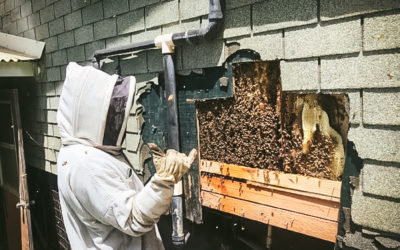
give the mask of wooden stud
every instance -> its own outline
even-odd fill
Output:
[[[316,217],[338,222],[339,202],[329,201],[286,192],[279,190],[275,190],[250,184],[228,179],[222,180],[219,177],[203,175],[200,177],[201,189],[205,191],[216,193],[232,197],[266,205],[280,208],[295,212],[301,213]]]
[[[251,202],[205,191],[201,191],[202,205],[213,209],[243,217],[260,222],[292,231],[297,232],[331,242],[336,242],[336,237],[338,224],[335,222],[285,210]]]

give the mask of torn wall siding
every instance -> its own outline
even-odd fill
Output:
[[[258,0],[246,1],[226,0],[225,29],[221,39],[202,45],[177,48],[176,55],[177,68],[179,72],[218,66],[236,49],[252,49],[260,53],[262,60],[284,59],[281,68],[282,90],[287,91],[297,91],[331,93],[347,93],[350,98],[350,120],[349,141],[353,142],[361,163],[356,164],[360,169],[364,166],[372,166],[362,170],[363,174],[373,177],[360,179],[360,192],[352,198],[359,208],[350,213],[357,216],[357,224],[362,227],[370,227],[370,214],[377,208],[361,201],[366,197],[376,204],[383,200],[395,208],[399,203],[394,193],[384,192],[370,196],[371,186],[389,187],[391,183],[396,183],[399,172],[400,154],[399,112],[400,100],[400,43],[399,36],[400,2],[392,0],[373,1],[311,0],[288,1],[284,0],[274,2]],[[127,0],[107,1],[83,1],[69,0],[47,1],[26,1],[0,0],[0,31],[46,42],[45,53],[41,62],[41,73],[31,92],[22,98],[29,108],[25,110],[24,127],[37,144],[33,142],[27,145],[27,164],[55,174],[57,169],[54,163],[61,144],[55,117],[66,66],[70,60],[83,64],[89,64],[94,50],[113,47],[146,40],[153,39],[156,35],[202,27],[208,23],[204,16],[208,11],[208,0],[166,1],[133,1]],[[154,50],[138,53],[136,57],[121,60],[121,70],[124,75],[146,76],[162,71],[161,51]],[[383,220],[380,225],[392,220],[393,213],[381,213]],[[117,64],[107,69],[108,73],[113,73]],[[381,246],[375,240],[374,245]]]

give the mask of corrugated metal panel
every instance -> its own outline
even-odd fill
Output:
[[[31,56],[15,51],[5,48],[0,47],[0,62],[14,62],[23,61],[34,60],[38,58],[36,58]]]
[[[3,33],[0,33],[0,61],[11,62],[26,61],[38,59],[41,57],[45,44],[46,43],[30,39],[12,35]]]

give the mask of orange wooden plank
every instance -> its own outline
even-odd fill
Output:
[[[278,171],[272,171],[265,169],[252,168],[230,164],[228,164],[212,161],[204,160],[200,159],[199,168],[201,172],[205,172],[243,179],[268,185],[272,188],[275,186],[278,187],[288,189],[288,191],[293,190],[301,191],[305,196],[313,196],[312,193],[321,196],[318,198],[338,201],[340,198],[341,182],[294,174],[290,174]]]
[[[313,216],[333,221],[338,221],[339,206],[339,202],[328,201],[286,192],[285,191],[275,190],[233,180],[224,179],[213,176],[203,175],[200,177],[201,189],[203,190],[249,201],[280,208]]]
[[[328,241],[335,242],[336,238],[338,224],[335,222],[285,210],[238,199],[217,194],[205,191],[201,191],[202,205],[214,209],[264,223],[268,224],[314,237]]]

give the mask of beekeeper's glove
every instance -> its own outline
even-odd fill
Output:
[[[175,150],[171,149],[167,150],[166,155],[157,145],[153,143],[149,143],[148,145],[151,150],[153,154],[153,160],[156,170],[158,176],[162,178],[168,179],[172,179],[176,184],[180,180],[183,175],[188,171],[191,165],[195,159],[197,155],[196,149],[192,149],[192,150],[187,157],[184,153],[180,153]]]

